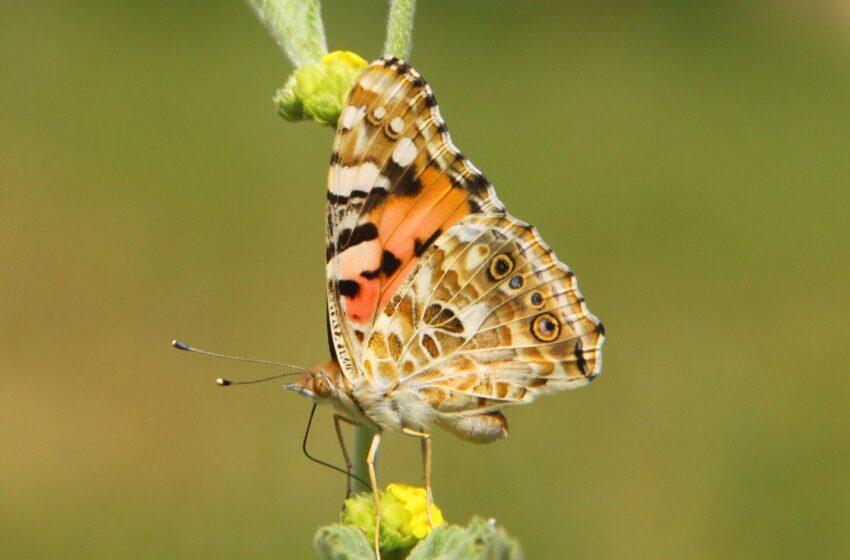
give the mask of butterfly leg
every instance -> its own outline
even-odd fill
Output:
[[[351,497],[352,487],[352,475],[351,477],[352,464],[349,457],[341,429],[340,422],[344,422],[353,426],[359,426],[355,422],[346,417],[339,414],[334,414],[334,423],[335,429],[346,466],[347,480],[346,500]]]
[[[434,525],[431,512],[433,504],[433,499],[431,481],[431,434],[416,431],[406,428],[401,429],[405,434],[416,437],[421,438],[424,474],[425,474],[426,498],[426,512],[431,529],[434,529]]]
[[[367,463],[375,508],[376,513],[375,518],[375,522],[374,543],[376,559],[380,560],[380,552],[379,548],[380,536],[380,528],[381,512],[376,473],[375,468],[375,462],[378,449],[381,439],[381,431],[376,431],[373,437],[367,458]]]

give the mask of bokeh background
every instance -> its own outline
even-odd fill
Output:
[[[435,495],[449,520],[464,524],[474,513],[496,518],[523,542],[529,558],[846,558],[850,550],[850,328],[850,11],[843,2],[646,2],[421,2],[411,62],[431,81],[456,142],[493,181],[511,213],[536,224],[560,257],[575,269],[590,307],[608,327],[604,375],[590,387],[509,411],[512,437],[493,446],[472,446],[441,432],[435,436]],[[175,352],[168,343],[177,337],[206,348],[305,364],[325,359],[323,204],[332,130],[279,120],[269,99],[292,68],[245,5],[236,0],[0,2],[0,548],[5,558],[310,558],[313,531],[337,518],[344,489],[343,476],[306,461],[299,448],[309,404],[274,383],[222,391],[213,379],[260,377],[270,370]],[[330,46],[377,58],[383,45],[385,2],[327,0],[323,9]],[[396,435],[382,446],[382,481],[420,482],[418,442]],[[311,444],[316,455],[339,461],[328,410],[321,411]]]

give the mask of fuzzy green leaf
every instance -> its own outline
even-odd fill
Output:
[[[407,560],[425,560],[437,558],[474,558],[474,548],[467,538],[466,529],[458,526],[442,526],[437,528],[425,539],[418,544],[410,553]]]
[[[437,528],[411,551],[408,560],[519,560],[523,558],[520,546],[517,541],[508,536],[504,530],[492,523],[477,517],[471,520],[467,528],[455,526],[442,526]]]
[[[335,524],[320,528],[314,537],[314,545],[321,560],[375,560],[375,555],[373,549],[361,531],[354,527],[339,525]]]

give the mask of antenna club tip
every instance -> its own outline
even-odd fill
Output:
[[[231,385],[231,381],[227,379],[223,378],[217,378],[216,383],[220,386],[227,386]]]
[[[190,348],[188,345],[182,342],[177,340],[173,340],[172,342],[172,346],[178,349],[183,350],[189,350]]]

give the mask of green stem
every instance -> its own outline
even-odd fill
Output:
[[[299,68],[307,64],[318,63],[327,52],[326,40],[320,10],[320,0],[246,0],[256,13],[261,21],[295,66]]]
[[[368,470],[367,459],[372,440],[375,431],[367,427],[357,426],[354,431],[354,441],[352,457],[352,461],[353,465],[352,474],[362,480],[367,481],[370,479]],[[361,492],[368,492],[369,488],[356,479],[352,480],[352,490],[354,494]]]
[[[412,47],[412,40],[413,22],[415,10],[416,0],[390,0],[390,8],[387,29],[387,36],[384,49],[385,54],[395,56],[404,60],[408,59],[410,55]]]

